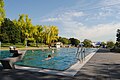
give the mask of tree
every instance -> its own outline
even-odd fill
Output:
[[[76,46],[81,42],[79,40],[74,38],[71,38],[69,39],[71,44]]]
[[[8,18],[4,18],[4,22],[2,22],[1,31],[1,35],[2,33],[1,37],[1,41],[4,42],[9,42],[14,44],[20,42],[20,32],[19,28],[16,27],[12,21]]]
[[[116,46],[119,47],[120,47],[120,29],[118,29],[117,32],[116,38],[117,36],[116,42]]]
[[[117,40],[117,42],[120,42],[120,29],[117,30],[117,36],[116,34]]]
[[[83,41],[84,47],[91,47],[92,45],[92,41],[88,39],[86,39]]]
[[[74,45],[76,46],[81,42],[77,39],[75,39],[75,44]]]
[[[57,41],[59,37],[58,36],[58,30],[57,26],[45,26],[43,27],[43,31],[44,39],[46,40],[44,40],[46,44],[50,44],[55,41]]]
[[[56,26],[50,26],[50,42],[52,42],[57,41],[59,37],[58,36],[58,27]]]
[[[44,26],[43,29],[43,31],[44,43],[49,44],[50,44],[50,30],[48,26]]]
[[[33,36],[37,44],[35,45],[38,46],[38,42],[43,43],[44,38],[43,37],[42,33],[43,31],[43,27],[41,25],[38,25],[34,26],[34,31]]]
[[[18,24],[18,25],[21,29],[21,41],[25,44],[27,44],[28,39],[30,41],[34,41],[33,34],[35,30],[33,25],[32,24],[31,20],[32,19],[28,18],[28,15],[23,14],[19,15]]]
[[[4,5],[4,1],[2,0],[0,0],[0,27],[3,21],[4,21],[5,15]]]
[[[64,44],[69,44],[70,42],[71,41],[67,38],[61,37],[59,37],[58,41],[63,43]]]
[[[106,45],[106,43],[105,42],[101,42],[101,45],[104,49]]]
[[[116,47],[120,48],[120,43],[118,42],[116,42],[115,46],[116,44]]]
[[[113,41],[108,41],[107,44],[107,48],[113,48],[115,44],[114,43]]]
[[[25,34],[26,26],[25,25],[24,14],[20,14],[22,15],[19,15],[19,19],[17,20],[17,24],[16,24],[21,30],[21,42],[23,43],[24,42],[25,44]]]

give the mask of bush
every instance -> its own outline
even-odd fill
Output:
[[[13,45],[14,44],[8,43],[1,43],[1,47],[8,47]]]
[[[24,43],[16,43],[15,45],[11,43],[1,43],[1,47],[4,47],[15,46],[18,48],[21,48],[26,47],[22,44]]]
[[[36,44],[34,43],[29,43],[28,46],[32,47],[36,47]]]
[[[119,52],[120,54],[120,48],[117,48],[115,47],[109,50],[112,52]]]
[[[120,54],[120,48],[115,50],[117,51],[115,52],[119,52]]]
[[[21,48],[26,47],[22,44],[24,43],[18,43],[12,46],[16,46],[16,48]]]

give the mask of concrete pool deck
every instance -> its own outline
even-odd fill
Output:
[[[74,77],[71,76],[71,77],[60,76],[49,74],[37,72],[33,72],[29,71],[16,69],[12,70],[7,70],[9,69],[3,70],[1,68],[0,75],[0,79],[3,80],[74,80],[72,79],[77,80],[120,80],[120,53],[117,53],[109,52],[109,50],[105,49],[99,49],[97,53],[80,69]]]

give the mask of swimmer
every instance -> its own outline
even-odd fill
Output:
[[[43,61],[48,60],[52,58],[53,57],[49,54],[47,58],[45,60],[41,60]]]
[[[34,52],[34,50],[31,51]]]
[[[52,50],[52,53],[54,53],[54,50]]]

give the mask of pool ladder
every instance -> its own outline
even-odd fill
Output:
[[[83,47],[78,47],[76,55],[76,58],[80,61],[84,61],[85,59],[85,48]]]

